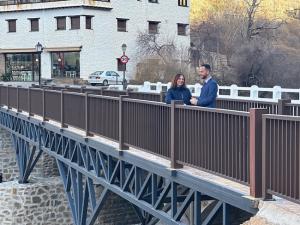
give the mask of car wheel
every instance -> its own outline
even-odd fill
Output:
[[[103,83],[104,86],[108,86],[108,81],[106,80],[104,80]]]

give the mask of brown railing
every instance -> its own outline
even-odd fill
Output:
[[[263,118],[264,122],[263,137],[263,160],[264,164],[263,173],[263,187],[265,188],[264,193],[269,194],[274,194],[300,203],[300,166],[299,162],[300,156],[300,117],[271,115],[264,115]]]
[[[267,108],[269,113],[272,114],[277,114],[278,112],[278,104],[274,102],[268,102],[258,101],[239,99],[219,98],[217,100],[217,108],[227,109],[240,111],[244,111],[248,112],[250,109],[251,108]]]
[[[294,104],[287,100],[280,100],[277,102],[260,101],[240,99],[221,98],[217,98],[217,108],[224,109],[240,111],[249,112],[250,108],[267,108],[269,114],[282,114],[287,115],[300,116],[300,104]],[[52,89],[57,90],[66,89],[73,92],[91,93],[99,95],[102,95],[118,97],[121,95],[128,95],[129,98],[145,100],[151,101],[164,102],[166,92],[156,93],[141,92],[126,90],[128,91],[109,90],[104,87],[100,88],[75,87],[71,87],[65,86],[66,87],[58,86],[43,86],[43,87]]]
[[[174,102],[170,105],[155,101],[149,101],[130,98],[122,92],[118,92],[119,97],[115,97],[96,94],[90,94],[85,90],[73,92],[66,90],[56,90],[36,88],[25,88],[6,86],[0,86],[0,104],[15,108],[19,111],[28,111],[30,115],[34,114],[42,116],[43,120],[54,120],[60,122],[62,127],[73,126],[85,131],[87,135],[99,135],[119,142],[120,150],[125,150],[129,147],[137,148],[169,159],[173,168],[178,168],[183,165],[187,165],[220,175],[248,185],[252,196],[268,198],[270,194],[275,194],[299,203],[300,167],[299,163],[300,155],[300,117],[274,115],[268,114],[270,109],[265,108],[250,109],[250,112],[235,111],[224,109],[210,109],[198,107],[185,106],[180,102]],[[285,101],[280,101],[277,105],[277,113],[288,113],[290,107],[294,110],[296,106]]]
[[[224,175],[245,183],[249,182],[249,112],[242,112],[223,110],[206,109],[195,107],[177,106],[175,107],[176,137],[175,135],[177,151],[179,152],[178,159],[180,159],[179,163],[194,166]]]
[[[131,99],[127,98],[128,99],[124,99],[123,106],[123,118],[124,144],[128,146],[133,146],[150,152],[158,155],[170,158],[170,120],[170,106],[163,103],[153,102],[148,101]]]

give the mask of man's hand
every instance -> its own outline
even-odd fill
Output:
[[[190,101],[191,104],[193,105],[197,105],[198,99],[194,97],[192,97]]]

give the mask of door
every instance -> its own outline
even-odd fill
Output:
[[[113,71],[111,71],[111,74],[113,79],[113,83],[116,84],[121,84],[122,82],[120,78],[119,74]]]

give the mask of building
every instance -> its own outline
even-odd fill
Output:
[[[127,46],[126,54],[130,59],[126,69],[128,76],[133,78],[138,60],[136,56],[136,40],[138,32],[160,33],[157,35],[167,35],[173,37],[178,44],[189,46],[190,42],[189,33],[189,0],[68,0],[0,0],[0,73],[12,73],[14,80],[38,80],[40,71],[44,79],[65,77],[86,79],[90,73],[100,70],[124,70],[118,60],[122,54],[121,46],[124,42]],[[43,50],[40,55],[36,49],[37,42],[42,45]]]

